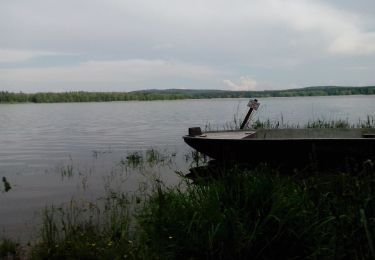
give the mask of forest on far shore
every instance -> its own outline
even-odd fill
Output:
[[[122,101],[138,101],[165,100],[190,99],[230,98],[248,98],[281,97],[304,96],[323,96],[346,95],[370,95],[375,94],[375,86],[357,87],[322,86],[320,87],[310,87],[294,89],[280,90],[248,91],[211,90],[176,89],[158,90],[154,89],[128,92],[88,92],[82,91],[62,92],[58,93],[54,92],[25,93],[21,92],[17,93],[5,91],[0,91],[0,103],[55,103],[78,102],[99,102]]]

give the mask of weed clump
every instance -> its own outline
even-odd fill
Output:
[[[95,203],[70,201],[70,204],[64,207],[49,207],[44,210],[42,214],[43,223],[40,230],[39,241],[33,246],[31,254],[31,259],[115,259],[132,258],[135,254],[135,248],[130,235],[130,223],[128,208],[128,200],[125,195],[111,193],[104,199],[96,204]]]
[[[253,170],[246,170],[235,168],[221,173],[220,177],[193,185],[188,185],[182,189],[164,187],[160,184],[156,185],[154,192],[138,216],[139,225],[142,232],[141,245],[150,258],[183,259],[250,259],[330,258],[368,259],[375,256],[375,231],[375,189],[374,164],[370,161],[366,161],[361,172],[355,174],[346,172],[336,172],[302,173],[286,176],[268,168]]]
[[[6,177],[2,177],[3,188],[4,192],[6,192],[10,191],[12,187],[11,186],[11,185],[7,179]]]
[[[17,243],[9,239],[1,239],[0,242],[0,259],[7,259],[7,258],[11,259],[16,258],[17,254]]]
[[[357,172],[319,171],[310,170],[286,173],[261,165],[256,169],[248,169],[238,166],[217,168],[215,177],[192,181],[187,179],[177,186],[167,187],[160,180],[155,182],[152,190],[144,194],[130,195],[118,192],[110,192],[96,203],[71,203],[65,207],[50,207],[43,212],[43,223],[38,241],[32,248],[32,259],[118,259],[250,259],[330,258],[367,259],[375,256],[375,164],[369,160],[363,163],[362,170]]]
[[[242,259],[250,257],[268,258],[305,256],[309,253],[310,237],[302,235],[304,226],[308,225],[312,218],[310,209],[311,205],[306,202],[306,197],[299,188],[288,180],[282,180],[278,177],[272,178],[266,173],[238,172],[234,171],[227,174],[220,179],[205,185],[188,185],[186,190],[164,188],[157,184],[155,191],[139,215],[140,226],[143,233],[144,245],[152,258],[167,258],[171,259],[186,258],[198,259],[202,257],[208,259]]]

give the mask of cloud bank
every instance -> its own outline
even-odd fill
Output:
[[[253,79],[252,79],[247,76],[243,76],[237,81],[233,81],[228,79],[224,80],[223,79],[223,83],[231,90],[240,91],[245,91],[256,90],[257,82]]]
[[[69,0],[65,1],[45,0],[2,0],[0,6],[0,90],[26,91],[82,89],[100,91],[116,90],[123,91],[146,88],[187,87],[191,88],[266,89],[327,84],[332,83],[344,85],[374,85],[373,72],[375,68],[375,19],[372,12],[375,6],[372,0],[363,0],[360,4],[353,0],[340,1],[336,0],[262,0],[246,1],[212,0],[202,1],[196,0],[184,1],[161,0],[156,2],[149,0],[106,0]]]

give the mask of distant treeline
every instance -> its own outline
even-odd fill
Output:
[[[80,102],[99,102],[120,101],[143,100],[169,100],[182,99],[189,98],[184,95],[178,94],[168,94],[132,92],[86,92],[80,91],[78,92],[69,92],[55,93],[51,92],[31,93],[25,93],[0,92],[0,103],[24,103],[28,102],[33,103],[57,103]]]
[[[179,89],[157,90],[150,90],[127,92],[82,92],[84,91],[56,93],[52,92],[34,93],[16,93],[4,91],[0,91],[0,103],[53,103],[76,102],[98,102],[121,101],[133,101],[137,100],[141,101],[160,100],[195,99],[226,98],[243,98],[266,97],[280,97],[303,96],[321,96],[344,95],[368,95],[375,94],[375,86],[359,87],[346,87],[327,86],[323,87],[310,87],[298,89],[278,90],[256,91],[237,91],[215,90],[199,90]]]

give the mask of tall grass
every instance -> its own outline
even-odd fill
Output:
[[[18,256],[17,251],[17,243],[9,239],[3,238],[4,239],[0,239],[0,259],[17,259]]]
[[[251,124],[251,128],[258,129],[260,128],[265,129],[289,128],[375,128],[375,118],[368,115],[364,121],[360,119],[355,123],[350,123],[348,119],[342,120],[344,119],[332,120],[321,119],[315,120],[310,120],[306,123],[301,125],[299,124],[295,124],[285,123],[283,119],[281,120],[272,121],[269,119],[262,121],[258,119]]]
[[[288,257],[308,255],[308,251],[306,247],[309,243],[303,237],[299,237],[300,229],[306,221],[309,211],[299,211],[307,205],[299,189],[287,181],[277,181],[261,173],[255,175],[244,171],[233,176],[232,172],[219,180],[214,180],[208,185],[188,185],[187,190],[183,192],[178,189],[167,189],[157,184],[155,192],[143,207],[139,219],[144,241],[143,245],[147,245],[146,252],[150,253],[149,258],[175,259],[179,258],[206,259],[238,259],[251,257],[256,258],[283,256]]]
[[[44,210],[42,214],[43,223],[40,229],[39,240],[33,247],[31,255],[31,259],[123,259],[135,255],[135,249],[132,241],[130,229],[130,222],[128,207],[129,202],[127,196],[112,193],[107,195],[104,199],[96,203],[71,201],[66,207],[49,207]]]
[[[329,258],[368,259],[375,256],[375,168],[373,162],[367,160],[355,175],[351,172],[334,172],[294,171],[287,175],[282,175],[276,170],[261,165],[256,169],[248,169],[235,166],[230,168],[220,167],[216,169],[216,177],[192,183],[189,179],[184,180],[179,186],[169,187],[157,179],[151,191],[131,195],[118,192],[108,192],[106,196],[94,203],[80,202],[72,202],[64,207],[50,207],[43,212],[43,222],[38,242],[33,246],[32,259],[206,259],[282,259]]]
[[[273,170],[266,168],[251,171],[236,168],[224,171],[221,177],[203,185],[188,185],[188,189],[166,188],[158,183],[153,194],[145,204],[138,218],[143,235],[143,245],[147,245],[146,252],[150,253],[150,258],[174,259],[178,258],[207,259],[250,259],[329,258],[367,259],[374,257],[375,213],[375,187],[374,166],[372,162],[366,161],[363,170],[356,175],[345,172],[327,172],[322,176],[309,172],[307,177],[304,172],[294,176],[281,176]]]
[[[283,117],[279,120],[273,120],[269,119],[261,120],[257,118],[253,120],[250,119],[246,127],[246,128],[257,129],[274,129],[297,128],[375,128],[375,117],[368,115],[365,120],[359,119],[356,123],[352,123],[347,119],[330,120],[324,119],[310,120],[303,124],[297,123],[293,123],[285,122]],[[231,130],[239,130],[242,120],[235,114],[232,121],[220,126],[214,126],[209,123],[206,124],[204,128],[205,131]]]

